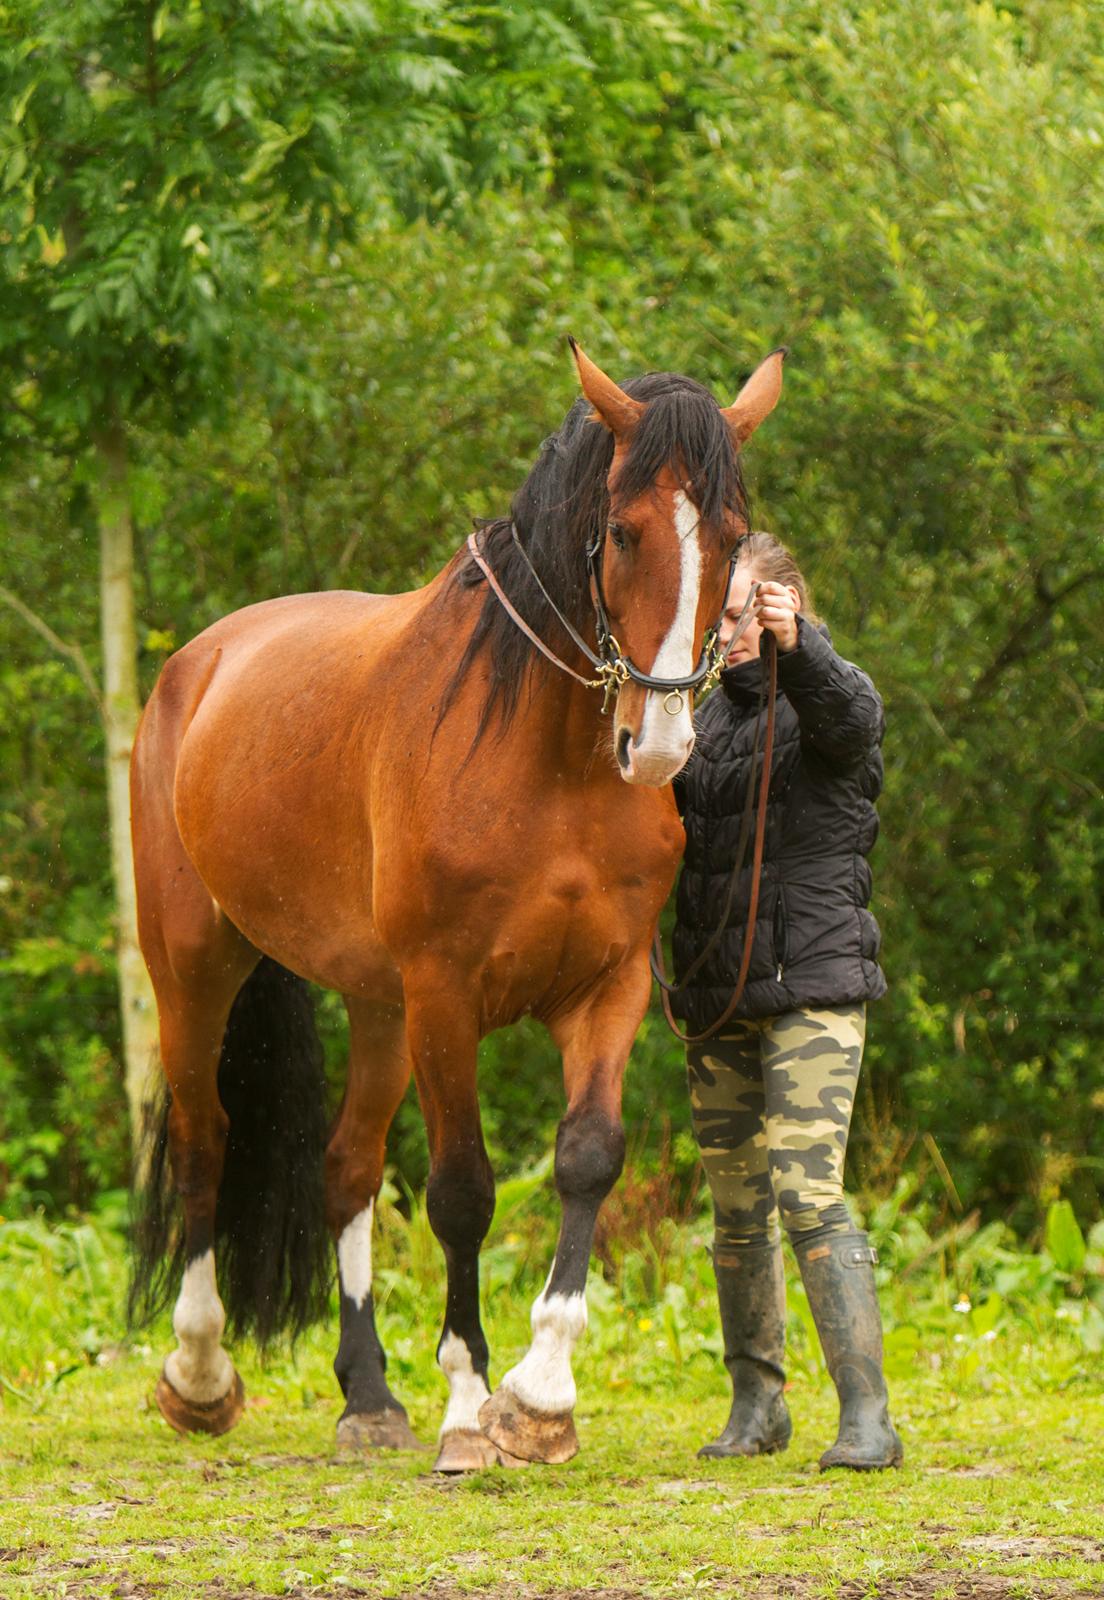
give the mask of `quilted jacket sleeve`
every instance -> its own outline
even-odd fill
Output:
[[[869,676],[837,654],[827,638],[803,617],[798,618],[798,646],[791,652],[778,652],[779,684],[795,709],[803,737],[827,760],[844,766],[860,759],[880,742],[885,724],[883,704]]]

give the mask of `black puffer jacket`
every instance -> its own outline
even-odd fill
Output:
[[[874,802],[882,788],[883,706],[870,678],[835,652],[826,631],[798,617],[798,647],[779,656],[776,725],[758,917],[747,984],[735,1017],[763,1017],[802,1007],[841,1005],[880,998],[887,986],[877,960],[881,934],[868,906],[872,880],[867,858],[879,831]],[[674,952],[677,977],[686,972],[720,923],[734,861],[757,727],[761,746],[765,723],[757,718],[761,665],[757,660],[727,670],[697,717],[698,747],[674,787],[687,832],[685,861],[677,891]],[[703,1031],[719,1017],[731,998],[740,964],[750,891],[751,842],[723,938],[684,992],[673,997],[673,1007],[695,1033]]]

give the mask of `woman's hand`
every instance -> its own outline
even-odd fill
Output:
[[[763,581],[759,585],[754,604],[754,613],[761,626],[773,634],[780,651],[788,652],[796,648],[798,641],[797,618],[797,599],[793,590],[774,581]]]

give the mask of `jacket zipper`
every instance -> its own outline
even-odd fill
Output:
[[[787,926],[786,907],[783,886],[779,884],[774,921],[775,942],[777,959],[776,972],[776,983],[782,983],[784,968],[787,956]]]

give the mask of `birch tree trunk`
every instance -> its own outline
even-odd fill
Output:
[[[114,420],[94,437],[99,470],[98,516],[100,540],[101,629],[103,661],[103,723],[105,735],[109,824],[115,897],[116,947],[126,1087],[133,1152],[137,1155],[145,1111],[156,1086],[158,1028],[154,997],[137,941],[136,902],[130,822],[129,762],[140,710],[137,677],[137,651],[133,591],[133,527],[129,488],[126,434],[120,422]]]

